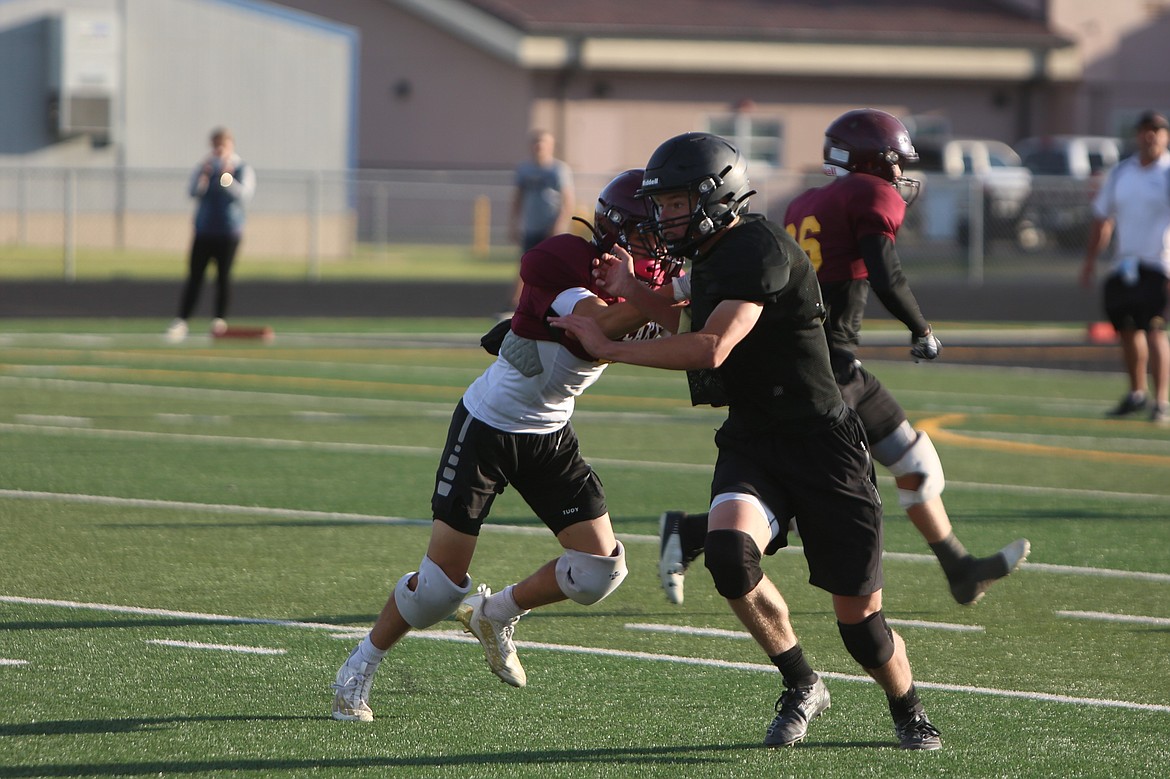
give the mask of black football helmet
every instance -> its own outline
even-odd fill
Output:
[[[648,198],[638,195],[645,172],[641,169],[631,169],[620,174],[610,181],[600,193],[595,205],[593,230],[596,244],[604,251],[610,251],[614,245],[620,245],[634,256],[635,276],[654,287],[658,287],[680,274],[682,262],[665,254],[656,236],[639,231],[639,226],[653,217],[652,206]]]
[[[895,174],[892,168],[896,165],[901,167],[918,161],[919,157],[911,142],[909,132],[902,122],[892,115],[883,111],[867,108],[849,111],[832,122],[826,130],[823,157],[826,174],[836,175],[837,169],[874,175],[889,181],[899,192],[908,205],[917,197],[921,184],[919,180]]]
[[[663,244],[670,255],[678,257],[694,256],[701,244],[717,232],[725,228],[741,213],[747,210],[749,197],[756,192],[750,189],[746,169],[746,161],[735,146],[722,137],[702,132],[690,132],[668,139],[657,148],[647,164],[639,195],[647,197],[680,190],[690,193],[691,214],[664,223],[660,220],[656,208],[651,219],[642,226],[643,231],[653,232]],[[684,225],[687,229],[682,237],[668,240],[664,235],[664,230]]]

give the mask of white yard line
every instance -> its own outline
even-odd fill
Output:
[[[167,617],[205,622],[219,622],[235,624],[251,624],[301,628],[331,631],[355,631],[359,626],[343,626],[321,623],[275,619],[245,617],[208,613],[85,602],[4,595],[0,595],[0,603],[9,603],[83,610],[92,610],[116,613]]]
[[[654,623],[627,623],[624,627],[630,630],[650,632],[657,632],[701,636],[741,639],[751,639],[750,633],[743,631],[735,631],[713,628],[702,628]],[[914,620],[886,619],[889,624],[902,627],[912,627],[959,632],[985,632],[984,626]]]
[[[20,666],[29,664],[27,660],[14,659],[0,658],[0,666]]]
[[[71,435],[109,439],[134,440],[170,440],[219,445],[246,445],[266,449],[328,451],[345,453],[360,452],[388,454],[438,456],[442,450],[432,447],[407,446],[345,442],[312,441],[256,437],[111,429],[65,426],[0,423],[0,431],[25,432],[43,432],[48,434]]]
[[[358,452],[412,456],[437,457],[441,450],[434,447],[319,441],[238,436],[112,429],[39,424],[0,423],[0,431],[78,436],[127,440],[173,440],[177,442],[235,446],[248,445],[266,449],[325,451],[345,453]],[[1045,495],[1142,501],[1169,501],[1170,496],[1164,494],[1123,492],[1091,489],[983,483],[948,479],[947,484],[950,488],[1027,495]],[[683,463],[660,461],[640,461],[610,458],[588,458],[596,465],[626,469],[699,473],[710,473],[712,464]],[[892,483],[892,477],[883,475],[877,478],[883,484]]]
[[[1170,626],[1170,618],[1118,614],[1105,612],[1065,610],[1060,610],[1055,612],[1058,616],[1079,619],[1162,626]]]
[[[203,621],[269,625],[327,630],[332,633],[355,630],[355,626],[341,626],[299,621],[243,617],[83,602],[8,596],[0,596],[0,602],[79,609],[93,609],[109,612],[170,616]],[[727,661],[709,658],[682,657],[673,655],[527,641],[516,641],[518,648],[570,653],[768,673],[777,673],[773,665]],[[1068,696],[1046,693],[928,682],[916,680],[915,684],[920,688],[1096,707],[1117,708],[1170,714],[1170,705],[1148,704],[1125,701]],[[408,637],[476,644],[476,639],[466,635],[460,630],[422,630],[409,632]],[[866,676],[826,672],[822,674],[825,678],[846,681],[872,683],[872,679]]]
[[[177,648],[201,649],[233,652],[249,654],[270,655],[281,655],[286,654],[288,650],[248,646],[220,644],[159,639],[147,639],[145,643]]]
[[[53,374],[67,369],[71,366],[9,364],[9,375],[0,376],[0,385],[28,386],[102,394],[199,399],[217,398],[272,401],[310,404],[323,403],[335,408],[339,405],[357,405],[390,409],[425,408],[449,415],[453,404],[449,402],[401,400],[316,395],[308,393],[301,394],[278,391],[237,389],[208,389],[108,381],[63,378]],[[899,389],[898,397],[919,395],[933,399],[946,398],[946,403],[931,402],[925,410],[941,412],[987,413],[989,401],[1016,401],[1017,397],[989,395],[985,393],[945,392],[930,390]],[[722,419],[723,412],[681,405],[657,411],[626,412],[646,419],[676,419],[680,416]],[[1058,401],[1041,400],[1034,404],[1036,408],[1080,411],[1100,409],[1104,400],[1071,398]],[[639,387],[645,382],[643,378],[620,376],[606,378],[606,384],[614,385],[624,382],[636,382]],[[607,413],[599,410],[579,409],[576,414]],[[988,368],[996,370],[1011,370],[1007,368]],[[933,370],[945,366],[931,366]],[[1029,375],[1037,369],[1028,369]]]
[[[150,508],[220,514],[234,514],[292,519],[346,521],[376,524],[419,526],[430,526],[431,520],[339,512],[331,512],[223,504],[211,504],[153,499],[136,499],[107,496],[0,489],[0,499],[43,500],[53,502]],[[1170,574],[1077,566],[1025,562],[1019,570],[1157,582],[1170,582]],[[483,532],[545,535],[549,531],[543,526],[524,526],[494,525],[489,523],[484,526]],[[909,562],[937,564],[936,558],[929,554],[893,552],[884,552],[885,559]],[[659,544],[659,537],[652,535],[619,533],[618,537],[623,541]],[[799,553],[803,551],[800,546],[788,546],[781,553]]]
[[[413,519],[339,512],[328,512],[223,504],[210,504],[152,499],[135,499],[104,496],[12,490],[0,490],[0,498],[28,499],[67,503],[123,506],[133,508],[151,508],[221,514],[232,514],[318,520],[340,520],[378,524],[431,526],[432,520]]]

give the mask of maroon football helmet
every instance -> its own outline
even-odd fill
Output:
[[[916,198],[921,185],[921,181],[894,173],[893,166],[903,167],[920,159],[911,142],[909,132],[902,122],[892,115],[883,111],[868,108],[849,111],[832,122],[826,130],[823,154],[826,174],[835,175],[837,169],[878,176],[894,185],[908,205]]]
[[[681,262],[666,255],[654,235],[640,232],[637,226],[652,217],[653,211],[649,198],[636,196],[642,185],[644,170],[632,169],[620,174],[609,182],[600,194],[595,206],[594,221],[595,242],[604,251],[609,251],[615,244],[620,245],[633,255],[636,276],[653,287],[660,287],[681,271]]]

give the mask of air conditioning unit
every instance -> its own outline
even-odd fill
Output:
[[[50,52],[50,120],[59,139],[88,134],[95,142],[108,143],[113,139],[117,103],[121,88],[120,72],[122,37],[118,15],[113,12],[90,9],[68,9],[52,20]]]

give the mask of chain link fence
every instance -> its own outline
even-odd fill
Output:
[[[249,257],[301,267],[310,279],[318,277],[321,262],[340,260],[401,245],[438,244],[469,247],[479,253],[509,245],[508,224],[513,189],[511,171],[448,171],[359,170],[348,172],[259,172],[257,190],[248,210],[247,244]],[[909,210],[898,240],[899,253],[912,278],[944,278],[978,284],[991,278],[1056,276],[1075,277],[1088,232],[1093,184],[1065,177],[1033,177],[1028,185],[1004,193],[973,177],[954,178],[926,173],[921,195]],[[0,246],[34,247],[60,256],[46,262],[42,276],[71,279],[77,272],[78,252],[185,254],[190,238],[193,203],[186,194],[189,170],[0,167]],[[828,183],[824,176],[777,171],[753,176],[753,209],[781,220],[788,200],[805,188]],[[610,174],[576,174],[577,214],[591,219],[594,200]]]

